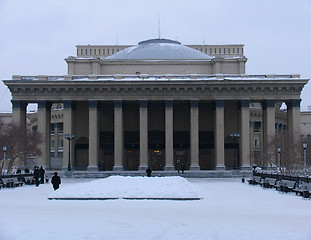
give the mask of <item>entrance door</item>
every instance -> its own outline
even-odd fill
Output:
[[[212,156],[211,149],[202,149],[200,150],[199,161],[200,169],[203,170],[210,170],[214,169],[214,165],[215,165],[213,161],[212,160]]]
[[[132,150],[127,150],[126,153],[126,169],[129,170],[138,170],[139,164],[139,150],[135,149],[130,149]]]
[[[181,169],[181,164],[183,163],[185,167],[185,170],[188,170],[189,168],[189,164],[190,166],[188,159],[188,150],[186,149],[179,149],[175,150],[174,164],[175,168],[176,169]]]
[[[112,150],[108,150],[104,149],[102,152],[102,161],[100,162],[100,166],[101,170],[105,171],[109,170],[113,170],[114,162],[114,151]]]
[[[162,149],[152,149],[151,152],[151,166],[152,170],[163,170],[164,168],[164,153]]]

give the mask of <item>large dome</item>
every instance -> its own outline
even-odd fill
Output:
[[[154,60],[190,60],[188,59],[207,60],[213,58],[206,54],[186,46],[180,44],[180,42],[166,39],[152,39],[140,42],[139,42],[137,46],[130,47],[123,50],[117,53],[106,58],[106,59],[111,60],[122,60],[129,59],[127,60],[134,59],[132,60],[138,59],[149,60],[147,59]]]

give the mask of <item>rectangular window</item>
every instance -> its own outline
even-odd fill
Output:
[[[114,54],[114,49],[112,49],[112,54]]]
[[[109,49],[107,49],[107,55],[109,55]]]
[[[51,148],[54,148],[55,146],[55,140],[52,140],[51,143]]]
[[[92,49],[90,49],[90,55],[92,55]]]
[[[239,48],[237,48],[237,54],[239,54]]]
[[[105,55],[105,49],[103,49],[103,55]]]
[[[219,54],[221,54],[221,48],[219,48]]]
[[[210,48],[210,54],[212,54],[212,48]]]
[[[207,48],[205,48],[205,52],[207,55]]]
[[[119,52],[119,49],[117,49],[117,52]]]
[[[226,49],[224,47],[224,54],[226,54]]]
[[[98,53],[100,56],[101,52],[101,49],[98,49]]]
[[[230,54],[230,48],[228,48],[228,54]]]
[[[96,55],[96,49],[94,49],[94,55]]]
[[[85,49],[85,53],[87,56],[88,52],[87,49]]]
[[[233,48],[233,55],[235,52],[235,48]]]
[[[261,122],[255,122],[254,125],[254,132],[256,133],[260,133],[261,127]]]
[[[215,47],[214,51],[215,55],[217,52],[216,51],[217,49]]]
[[[81,49],[81,55],[83,55],[83,49]]]
[[[62,148],[63,148],[64,145],[63,142],[64,144],[63,139],[62,140],[61,138],[59,147]]]

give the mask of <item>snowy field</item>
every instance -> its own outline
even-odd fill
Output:
[[[203,199],[195,201],[149,200],[127,200],[123,199],[115,200],[47,200],[54,193],[51,183],[38,186],[25,186],[12,189],[0,189],[0,240],[39,239],[60,240],[127,239],[184,239],[203,240],[216,239],[241,240],[245,239],[250,240],[254,239],[311,240],[311,201],[298,197],[293,194],[284,194],[271,189],[264,189],[244,183],[239,179],[188,179],[194,186],[199,188]],[[94,180],[90,179],[62,179],[63,182],[59,190],[78,186]]]

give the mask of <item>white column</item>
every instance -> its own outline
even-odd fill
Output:
[[[191,136],[190,140],[190,144],[191,160],[190,170],[200,170],[199,161],[199,101],[197,100],[190,100],[190,127],[190,136]]]
[[[262,103],[263,109],[263,147],[264,153],[268,154],[268,156],[271,156],[272,159],[274,155],[269,152],[269,144],[272,138],[275,134],[275,101],[273,100],[267,100]],[[272,162],[274,162],[273,158],[272,160],[271,158]],[[263,163],[266,164],[268,163]]]
[[[250,139],[250,129],[249,124],[250,126],[249,118],[250,120],[249,105],[250,101],[248,100],[240,100],[240,132],[240,146],[239,144],[240,150],[240,156],[241,162],[240,160],[241,167],[240,165],[241,170],[250,170]]]
[[[118,171],[123,170],[123,152],[124,147],[123,126],[123,101],[121,100],[115,100],[114,103],[114,165],[113,170]]]
[[[26,130],[26,109],[27,105],[25,102],[18,100],[11,100],[12,104],[12,119],[13,123],[15,123],[19,125]]]
[[[293,99],[286,103],[287,105],[287,115],[288,129],[290,134],[292,134],[294,139],[298,139],[300,136],[300,122],[301,124],[300,115],[300,105],[301,99]]]
[[[93,171],[97,171],[98,169],[99,155],[99,119],[98,108],[99,102],[96,100],[89,100],[89,164],[87,170]]]
[[[216,170],[224,170],[226,169],[225,165],[224,150],[224,100],[215,100],[215,105],[214,132],[214,146],[216,162]]]
[[[140,164],[139,169],[142,170],[146,170],[148,165],[148,101],[146,100],[141,100],[139,101],[140,121]]]
[[[69,141],[64,138],[64,135],[67,134],[71,135],[74,134],[74,118],[75,104],[73,101],[69,100],[65,100],[64,103],[64,110],[63,120],[64,118],[63,125],[63,145],[64,143],[63,150],[63,170],[67,170],[68,166],[69,156]],[[70,158],[72,167],[74,164],[75,155],[74,150],[74,145],[75,139],[74,139],[70,141],[70,152],[71,158]]]
[[[174,169],[173,160],[173,100],[165,100],[165,158],[166,162],[165,166],[165,170],[172,170]]]
[[[40,147],[41,149],[41,154],[37,156],[38,164],[39,166],[43,166],[45,168],[49,168],[50,166],[50,151],[51,147],[50,142],[50,132],[51,116],[51,112],[50,107],[51,109],[51,104],[46,101],[39,101],[38,104],[38,130],[41,135],[43,139],[43,141]]]

